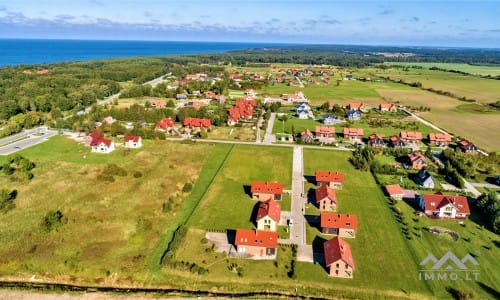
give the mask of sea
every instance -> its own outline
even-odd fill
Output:
[[[261,43],[213,42],[160,41],[121,41],[99,40],[60,40],[38,39],[0,39],[0,67],[5,66],[37,64],[74,61],[127,57],[146,56],[155,56],[227,52],[233,50],[240,50],[252,48],[265,48],[270,47],[285,46],[285,44]]]

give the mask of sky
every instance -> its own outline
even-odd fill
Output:
[[[0,0],[0,38],[29,38],[115,40],[202,41],[325,44],[473,47],[500,48],[500,0],[493,1],[471,0],[467,1],[421,0],[378,1],[338,0],[217,0],[213,1],[205,0],[140,0],[123,0],[114,1],[104,0]]]

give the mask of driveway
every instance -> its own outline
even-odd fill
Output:
[[[263,143],[266,144],[276,143],[276,136],[273,134],[272,133],[275,120],[276,116],[276,113],[271,113],[271,115],[268,121],[268,123],[265,134]]]

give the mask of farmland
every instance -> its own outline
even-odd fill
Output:
[[[471,74],[475,75],[486,76],[490,75],[494,77],[500,75],[500,68],[497,66],[492,66],[474,65],[454,63],[428,63],[414,62],[408,63],[400,62],[394,63],[396,62],[390,62],[392,63],[387,62],[386,65],[409,66],[407,67],[415,66],[429,69],[433,67],[439,68],[445,70],[454,70]]]

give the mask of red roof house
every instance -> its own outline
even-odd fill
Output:
[[[415,169],[419,170],[427,166],[427,162],[426,164],[425,156],[421,153],[415,151],[408,154],[407,157],[409,164],[412,168],[413,169]]]
[[[384,135],[373,133],[369,136],[369,143],[372,147],[381,148],[385,146],[384,137]]]
[[[330,240],[324,242],[324,248],[325,264],[329,269],[329,275],[333,277],[348,278],[353,278],[353,272],[355,267],[351,249],[349,244],[338,237],[335,237]]]
[[[434,194],[427,194],[423,196],[420,201],[420,207],[424,212],[427,216],[439,218],[466,218],[470,215],[470,211],[468,203],[467,198],[463,196],[444,195],[440,193]]]
[[[192,129],[197,129],[199,130],[203,128],[207,129],[211,127],[211,123],[210,119],[195,118],[189,117],[187,118],[185,118],[183,123],[184,127]]]
[[[327,211],[336,211],[337,201],[337,197],[334,189],[330,188],[328,185],[324,184],[315,190],[316,202],[320,210]]]
[[[364,106],[364,104],[362,103],[357,103],[353,102],[355,103],[349,103],[348,105],[348,109],[353,110],[361,110]]]
[[[389,103],[382,103],[379,105],[379,109],[380,111],[391,112],[396,112],[397,110],[397,108],[395,104]]]
[[[275,201],[271,199],[266,201],[258,203],[258,209],[256,218],[257,230],[264,230],[277,231],[277,226],[280,220],[281,210],[280,205]]]
[[[471,154],[476,154],[478,153],[478,149],[474,144],[469,141],[465,139],[463,139],[458,142],[458,146],[464,153]]]
[[[393,184],[391,185],[386,185],[385,188],[387,193],[391,199],[398,200],[402,200],[405,194],[403,190],[400,186],[399,184]]]
[[[175,127],[175,121],[170,117],[168,118],[164,118],[157,122],[155,128],[157,130],[163,131],[169,133],[167,132],[171,132]]]
[[[124,141],[126,149],[127,148],[138,148],[142,147],[142,139],[140,136],[128,135],[126,135]]]
[[[420,132],[414,132],[402,131],[400,134],[402,140],[407,143],[417,143],[422,141],[422,133]]]
[[[344,176],[342,172],[334,171],[336,172],[326,171],[317,171],[316,170],[315,175],[316,182],[318,186],[325,185],[329,186],[329,187],[337,189],[341,189],[344,180]]]
[[[156,108],[165,108],[166,106],[166,101],[164,100],[150,100],[151,107]]]
[[[252,199],[262,201],[266,201],[270,199],[276,200],[280,200],[283,193],[283,184],[276,182],[266,182],[254,181],[251,185],[251,189]]]
[[[238,253],[247,254],[255,256],[272,256],[276,254],[276,250],[278,246],[278,236],[277,232],[273,231],[254,230],[242,229],[236,229],[235,245]]]
[[[114,142],[111,140],[103,138],[102,136],[96,133],[92,133],[94,134],[91,134],[90,139],[91,139],[89,145],[91,146],[92,150],[91,149],[92,152],[103,153],[109,153],[115,150]]]
[[[322,233],[327,234],[334,234],[340,237],[355,238],[355,235],[358,225],[357,215],[344,214],[330,213],[321,213],[320,218],[320,224],[322,229]]]
[[[334,138],[335,134],[335,127],[321,126],[316,126],[315,129],[316,137],[319,138]]]
[[[451,136],[445,133],[429,133],[429,140],[432,145],[434,145],[444,147],[448,145],[451,141],[452,140]]]
[[[306,129],[300,133],[301,141],[306,143],[310,143],[314,141],[314,137],[312,133],[309,129]]]
[[[344,138],[350,139],[348,140],[351,142],[361,142],[364,132],[362,128],[351,128],[345,127],[343,130]]]

